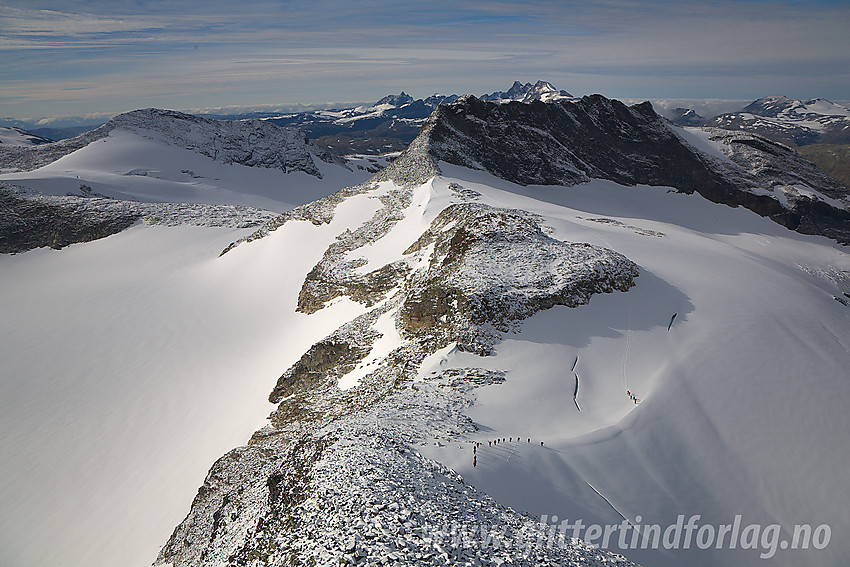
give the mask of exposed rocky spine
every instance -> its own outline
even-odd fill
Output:
[[[404,253],[409,254],[430,249],[427,268],[413,273],[404,291],[405,297],[399,312],[399,326],[406,337],[426,337],[440,347],[453,342],[461,349],[488,355],[501,333],[511,330],[513,325],[539,311],[557,305],[572,307],[588,303],[592,294],[629,290],[639,272],[634,264],[618,253],[586,244],[561,242],[545,235],[532,215],[516,210],[496,209],[485,204],[453,204],[442,211],[428,230]]]

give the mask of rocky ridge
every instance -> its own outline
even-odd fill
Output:
[[[74,243],[91,241],[117,233],[140,221],[156,225],[174,226],[182,224],[201,226],[240,228],[257,227],[277,215],[270,212],[243,206],[146,203],[110,199],[93,194],[87,197],[42,195],[9,185],[0,185],[0,253],[17,253],[44,246],[59,249]]]
[[[368,310],[312,346],[278,381],[269,399],[278,405],[267,427],[255,433],[249,444],[224,456],[213,466],[190,511],[161,552],[158,563],[176,565],[282,565],[312,561],[316,564],[459,564],[574,565],[629,564],[623,559],[572,540],[550,546],[548,527],[488,499],[448,469],[421,456],[415,448],[436,439],[458,443],[476,427],[464,413],[475,387],[505,379],[496,372],[474,368],[421,378],[418,371],[424,360],[444,349],[462,349],[486,355],[517,322],[553,305],[575,306],[587,302],[593,294],[629,290],[639,272],[637,266],[612,250],[551,239],[537,217],[523,211],[495,208],[476,201],[478,195],[459,186],[449,187],[453,201],[398,258],[363,273],[368,261],[357,254],[384,238],[413,210],[412,195],[440,172],[427,136],[420,136],[409,149],[368,183],[346,189],[272,221],[252,237],[259,239],[288,222],[329,223],[337,205],[354,196],[371,195],[383,205],[367,220],[342,232],[304,279],[297,309],[309,315],[342,295],[363,304]]]
[[[465,96],[455,104],[438,107],[423,127],[421,143],[433,160],[486,171],[520,185],[573,185],[595,177],[626,185],[641,184],[672,187],[687,194],[695,192],[712,201],[735,207],[743,206],[798,232],[824,235],[844,243],[850,242],[850,200],[847,189],[785,146],[752,133],[728,134],[714,131],[712,135],[729,159],[718,159],[693,146],[646,103],[630,106],[596,95],[573,101],[492,104]],[[792,187],[784,192],[764,189]]]

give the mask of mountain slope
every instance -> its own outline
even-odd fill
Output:
[[[850,187],[850,144],[811,144],[797,149],[797,151],[802,155],[816,164],[822,170],[848,187]]]
[[[269,399],[278,405],[265,428],[214,464],[190,511],[161,552],[157,564],[194,565],[229,563],[358,562],[385,557],[399,562],[572,563],[616,560],[584,548],[504,506],[540,515],[611,525],[674,525],[678,514],[699,515],[710,526],[730,524],[737,513],[758,526],[777,525],[777,539],[758,538],[755,544],[674,550],[609,542],[602,546],[653,565],[765,565],[788,565],[836,563],[850,554],[847,543],[835,538],[825,549],[781,550],[796,523],[847,530],[842,473],[850,463],[842,447],[850,424],[841,406],[847,397],[850,259],[832,240],[796,233],[743,207],[726,207],[695,194],[720,188],[737,200],[789,175],[819,191],[818,201],[844,198],[809,170],[744,167],[775,147],[759,138],[739,163],[722,152],[732,145],[708,132],[671,131],[645,104],[630,108],[593,96],[578,103],[488,105],[469,97],[435,111],[409,149],[368,183],[344,190],[274,221],[222,256],[234,260],[272,245],[286,251],[289,232],[309,226],[335,238],[311,269],[302,270],[296,309],[308,319],[349,304],[361,310],[314,344],[281,375]],[[357,200],[366,198],[378,207],[332,228]],[[582,124],[584,137],[567,138],[572,123]],[[286,263],[286,253],[265,261]]]
[[[574,101],[497,105],[466,96],[451,106],[439,107],[423,128],[422,142],[435,159],[486,171],[520,184],[572,185],[595,177],[626,184],[668,185],[686,193],[695,192],[715,202],[745,207],[799,232],[826,235],[844,242],[850,239],[847,189],[788,148],[751,134],[704,133],[672,128],[646,103],[629,107],[597,95]]]
[[[91,242],[0,256],[1,360],[0,457],[3,560],[14,565],[213,565],[377,563],[561,565],[631,565],[608,550],[648,565],[838,566],[848,559],[845,477],[850,319],[850,260],[844,248],[822,235],[801,234],[746,208],[750,194],[794,213],[795,198],[841,210],[845,195],[789,151],[756,136],[671,128],[648,109],[590,96],[580,101],[491,104],[467,98],[434,113],[410,148],[374,177],[288,211],[255,230],[238,224],[191,226],[178,214],[178,226],[151,225],[151,216],[197,211],[190,207],[158,207],[126,230]],[[741,514],[744,526],[779,527],[738,545],[678,550],[640,548],[652,525],[674,526],[680,513],[718,530]],[[601,550],[558,533],[565,519],[627,529],[629,538],[588,536]],[[783,550],[796,524],[832,528],[824,549]],[[813,208],[807,225],[821,231],[828,215]],[[82,197],[49,197],[50,208],[79,204]],[[839,217],[832,232],[847,234]]]
[[[20,128],[12,127],[0,127],[0,144],[21,146],[38,145],[52,142],[52,140],[34,134]]]

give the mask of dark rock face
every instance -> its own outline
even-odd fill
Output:
[[[756,194],[746,191],[736,191],[732,198],[739,204],[786,227],[804,234],[823,235],[843,243],[850,243],[850,212],[839,204],[847,202],[848,190],[841,183],[830,177],[796,152],[788,147],[757,135],[736,133],[715,129],[711,131],[711,139],[722,142],[731,160],[742,167],[742,171],[725,171],[724,175],[742,188],[757,187],[764,188],[768,194]],[[796,187],[811,188],[834,202],[830,203],[796,191]]]
[[[570,185],[594,178],[608,179],[624,185],[644,184],[680,187],[722,185],[698,156],[670,131],[648,103],[628,107],[622,103],[594,95],[574,102],[491,104],[468,96],[453,105],[441,107],[435,111],[434,126],[431,132],[432,152],[436,158],[453,164],[487,170],[502,178],[519,184]]]
[[[47,246],[58,250],[70,244],[98,239],[120,232],[138,220],[141,215],[133,212],[111,211],[99,211],[85,205],[84,201],[61,204],[31,200],[0,189],[0,253],[14,253]]]
[[[850,217],[846,208],[802,197],[784,204],[774,197],[753,192],[752,187],[769,187],[787,182],[788,177],[837,199],[847,197],[847,191],[787,147],[756,135],[738,134],[727,145],[747,146],[755,153],[745,158],[733,148],[728,151],[740,164],[741,168],[730,168],[691,147],[646,103],[630,106],[594,94],[574,102],[570,101],[495,104],[481,101],[473,97],[464,97],[454,104],[438,107],[423,127],[424,143],[433,159],[476,169],[484,169],[497,176],[521,185],[571,185],[595,178],[606,179],[625,185],[641,184],[673,187],[684,193],[698,193],[711,201],[735,207],[743,206],[784,226],[808,234],[819,234],[850,243]],[[750,170],[758,161],[772,164]]]
[[[323,385],[329,374],[334,375],[343,375],[347,372],[358,362],[369,353],[369,346],[357,345],[330,337],[313,346],[299,361],[282,376],[269,397],[270,403],[278,403],[285,397],[301,390],[310,389],[319,384]]]

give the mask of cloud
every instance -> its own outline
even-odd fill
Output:
[[[144,2],[116,0],[107,6],[90,1],[30,2],[9,1],[0,18],[0,110],[50,102],[53,92],[64,105],[143,105],[158,101],[193,106],[311,101],[333,96],[349,100],[369,100],[389,91],[422,89],[421,95],[436,92],[482,92],[506,87],[515,78],[557,80],[566,90],[657,97],[744,97],[767,94],[777,87],[794,96],[833,96],[850,91],[850,44],[846,32],[850,8],[839,2],[687,2],[611,0],[593,3],[573,1],[481,2],[437,0],[433,3],[318,0],[311,2]],[[193,96],[203,100],[187,102]]]

